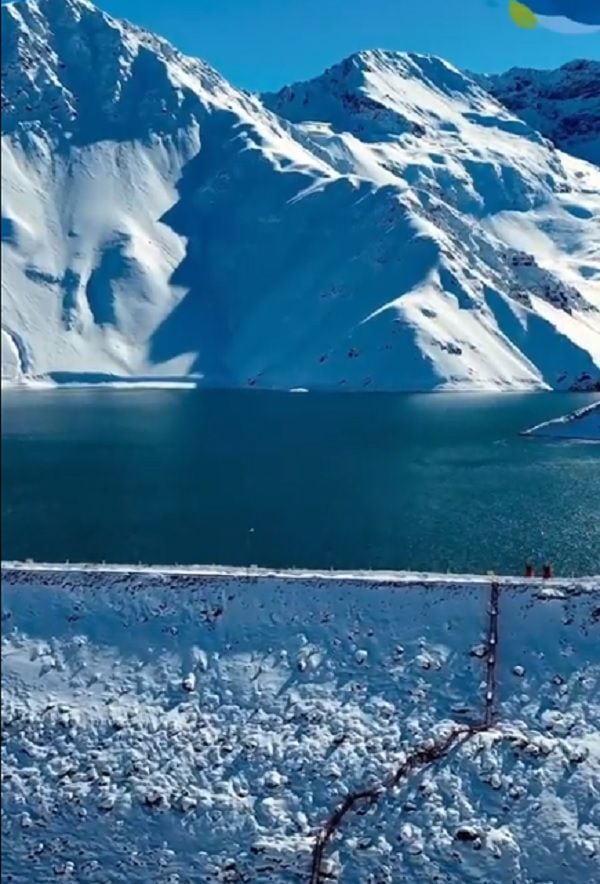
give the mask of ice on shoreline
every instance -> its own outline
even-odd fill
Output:
[[[562,417],[542,423],[523,432],[523,435],[529,436],[600,441],[600,400],[586,407],[582,408]]]

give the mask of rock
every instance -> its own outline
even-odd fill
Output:
[[[595,856],[597,850],[592,840],[590,839],[584,839],[581,843],[581,847],[584,852],[587,856],[591,858]]]
[[[189,812],[197,807],[197,803],[196,799],[188,795],[181,796],[180,805],[182,812]]]
[[[565,753],[570,764],[579,764],[587,760],[589,753],[586,747],[579,747],[567,746]]]
[[[339,867],[336,862],[332,859],[327,858],[322,861],[321,866],[321,875],[323,878],[332,879],[339,871]]]
[[[478,829],[471,825],[463,824],[456,829],[454,836],[456,840],[464,842],[474,842],[482,836]]]
[[[513,674],[518,677],[522,678],[525,675],[525,671],[524,667],[520,665],[517,665],[513,667]]]
[[[116,801],[115,795],[111,793],[101,797],[97,805],[98,809],[106,812],[110,811],[114,808]]]
[[[182,686],[183,690],[191,693],[195,690],[196,684],[196,677],[194,673],[188,673],[182,681]]]
[[[195,648],[194,653],[195,662],[197,667],[200,671],[205,672],[208,670],[208,658],[207,653],[203,650]]]
[[[273,789],[279,788],[283,783],[283,779],[277,770],[273,770],[266,773],[263,780],[264,785],[268,788]]]
[[[163,796],[158,790],[154,789],[150,789],[143,797],[143,802],[146,806],[151,807],[157,807],[163,803]]]

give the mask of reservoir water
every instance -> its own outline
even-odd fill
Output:
[[[4,391],[2,398],[2,555],[4,559],[217,564],[299,567],[410,569],[463,572],[521,573],[526,559],[551,560],[558,574],[600,573],[600,445],[522,438],[518,431],[595,401],[597,394],[437,394],[427,395],[349,394],[286,394],[246,391],[65,389],[44,391]]]

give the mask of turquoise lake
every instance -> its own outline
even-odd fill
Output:
[[[463,572],[521,573],[526,559],[552,560],[556,574],[600,573],[600,444],[545,441],[518,436],[521,430],[597,400],[598,395],[570,394],[286,394],[246,391],[66,389],[46,391],[4,391],[2,398],[2,534],[4,559],[217,564],[294,567],[410,569]]]

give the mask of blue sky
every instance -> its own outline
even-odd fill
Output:
[[[367,48],[404,49],[439,54],[460,66],[479,71],[500,71],[512,66],[553,67],[575,58],[600,58],[600,35],[577,36],[557,34],[541,29],[525,32],[510,21],[507,10],[508,0],[342,0],[95,0],[103,9],[161,33],[184,52],[202,57],[237,85],[250,89],[274,89],[290,82],[319,74],[324,68],[357,50]]]

